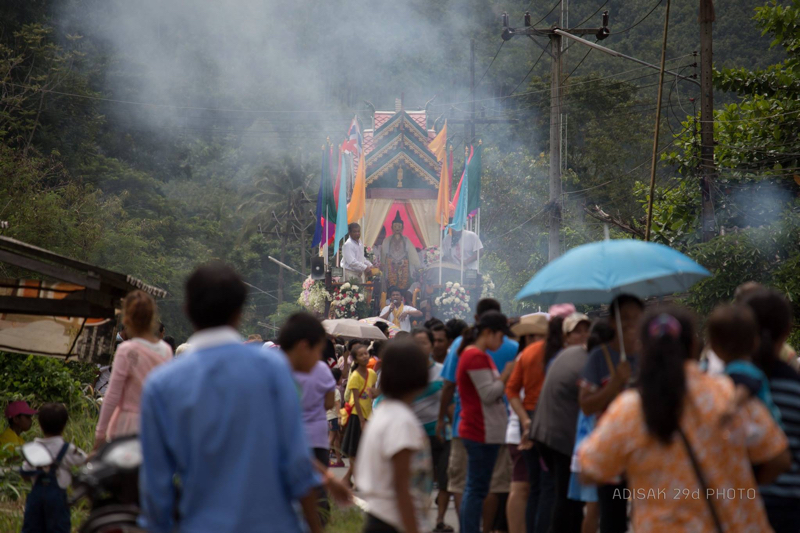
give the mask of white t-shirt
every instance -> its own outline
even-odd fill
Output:
[[[335,406],[326,412],[326,417],[328,421],[338,419],[340,415],[339,411]],[[341,393],[338,387],[335,390],[335,402],[341,407]]]
[[[431,527],[428,520],[433,484],[432,471],[433,467],[428,438],[422,426],[409,406],[399,401],[386,398],[376,408],[362,436],[356,461],[356,484],[368,506],[369,513],[401,531],[403,527],[395,493],[392,459],[397,453],[407,449],[414,450],[410,466],[410,490],[415,510],[419,531],[430,531]]]
[[[409,333],[411,329],[411,319],[407,314],[400,322],[400,329]],[[419,310],[409,305],[404,304],[403,311],[404,313],[415,312]],[[390,309],[392,305],[386,305],[381,311],[380,315],[381,317],[385,316]],[[391,312],[386,320],[392,323],[394,322],[394,312]]]
[[[71,484],[72,478],[70,471],[72,467],[83,465],[86,461],[87,457],[85,453],[74,445],[70,443],[66,453],[65,454],[56,473],[56,477],[59,487],[66,490]],[[53,437],[35,438],[34,441],[43,445],[48,451],[55,461],[65,442],[61,436],[55,436]],[[34,470],[27,462],[23,462],[23,469],[29,471]]]
[[[459,241],[453,247],[452,243],[453,235],[447,235],[443,243],[445,261],[450,260],[453,264],[460,265],[462,256],[465,260],[474,253],[483,249],[483,245],[476,233],[466,230],[464,230]],[[464,269],[478,269],[478,261],[476,256],[476,260],[464,264]]]

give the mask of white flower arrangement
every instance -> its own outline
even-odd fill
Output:
[[[482,287],[481,298],[493,298],[494,296],[495,285],[491,278],[488,274],[482,274]]]
[[[447,282],[443,293],[433,300],[440,314],[448,319],[455,318],[466,319],[470,314],[471,310],[468,303],[470,297],[468,291],[458,283]]]
[[[359,307],[363,307],[363,303],[367,300],[358,285],[347,282],[334,291],[332,298],[331,309],[332,313],[335,318],[359,318]]]
[[[320,280],[313,280],[310,276],[303,282],[303,290],[297,301],[297,303],[306,309],[311,313],[320,317],[324,315],[326,301],[331,300],[331,296],[325,288],[324,282]]]

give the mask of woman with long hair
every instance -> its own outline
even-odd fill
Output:
[[[678,309],[652,311],[646,315],[641,328],[642,353],[638,386],[620,394],[600,419],[595,430],[580,447],[578,455],[583,480],[605,484],[625,472],[629,488],[635,499],[633,503],[633,528],[637,533],[658,532],[718,532],[771,531],[759,493],[758,484],[769,483],[790,466],[787,439],[764,406],[758,401],[749,401],[727,425],[720,427],[735,397],[734,385],[728,377],[704,375],[695,361],[699,352],[693,319],[686,311]],[[757,479],[751,464],[759,466]]]
[[[173,355],[170,346],[154,334],[157,321],[157,310],[154,298],[139,289],[128,294],[123,301],[123,323],[128,339],[119,344],[114,357],[110,381],[102,406],[95,436],[95,450],[105,442],[121,436],[139,434],[140,402],[143,384],[148,374],[156,367],[170,359]]]
[[[764,373],[767,377],[772,400],[780,412],[782,427],[788,437],[793,461],[791,470],[780,476],[771,484],[760,487],[771,525],[776,533],[796,533],[800,528],[800,375],[788,364],[782,360],[781,353],[792,328],[793,320],[791,305],[783,295],[773,290],[762,289],[751,292],[743,298],[743,303],[753,310],[760,335],[759,346],[752,360]]]
[[[462,533],[478,533],[480,529],[483,504],[489,491],[491,478],[500,447],[504,442],[508,416],[503,399],[505,381],[510,373],[504,369],[504,376],[500,375],[493,360],[487,352],[498,350],[503,343],[504,336],[511,335],[505,315],[497,311],[487,311],[481,315],[475,326],[465,331],[458,352],[458,362],[456,382],[462,405],[459,427],[459,435],[466,449],[468,458],[467,479],[463,496],[460,516]]]

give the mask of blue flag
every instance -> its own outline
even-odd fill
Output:
[[[348,233],[347,214],[347,193],[346,164],[343,152],[341,155],[341,164],[340,169],[338,199],[337,222],[334,243],[334,255],[338,253],[340,240],[346,237]]]
[[[326,154],[327,150],[323,146],[322,155],[322,168],[320,186],[319,190],[315,215],[316,221],[316,226],[312,242],[312,248],[320,245],[323,231],[323,208],[324,190],[326,175],[326,168],[328,165]]]
[[[460,192],[452,222],[446,227],[459,231],[463,230],[466,224],[468,212],[469,192],[469,165],[466,165],[465,170],[465,174],[462,180],[462,189]]]

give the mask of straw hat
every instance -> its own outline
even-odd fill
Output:
[[[518,338],[528,335],[547,335],[548,331],[548,317],[544,314],[537,313],[523,316],[518,323],[511,327],[512,333]]]

